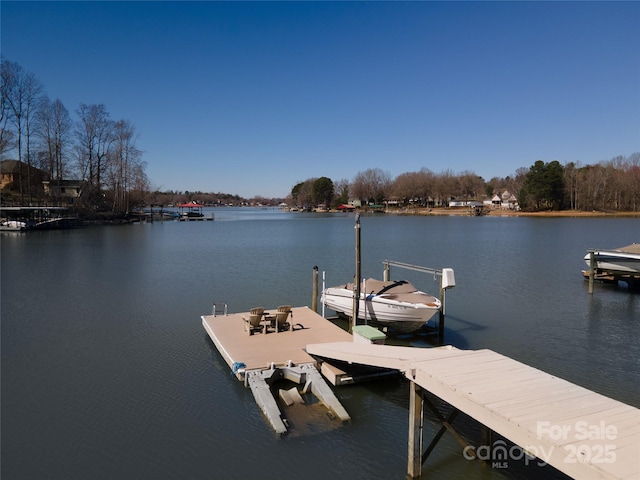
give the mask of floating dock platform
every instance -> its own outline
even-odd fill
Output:
[[[299,393],[312,392],[318,400],[326,406],[333,416],[343,421],[349,420],[350,417],[319,373],[317,360],[305,351],[306,345],[311,343],[352,341],[351,335],[307,307],[294,307],[289,321],[295,325],[295,330],[277,332],[249,334],[245,327],[244,317],[248,317],[249,312],[216,316],[212,315],[202,316],[202,324],[216,347],[237,378],[251,389],[257,403],[273,428],[279,434],[287,433],[287,423],[274,397],[271,387],[278,380],[287,380],[304,385],[302,392],[287,390],[280,390],[279,397],[287,405],[300,402]],[[277,308],[268,311],[276,312]]]
[[[467,445],[450,425],[459,410],[474,418],[488,429],[485,441],[492,430],[515,443],[529,459],[538,459],[577,479],[640,479],[640,410],[636,408],[594,392],[490,350],[461,350],[450,346],[434,348],[417,348],[341,342],[307,345],[307,352],[325,358],[399,370],[411,381],[409,433],[408,475],[415,478],[422,474],[422,465],[444,432],[449,430],[464,447],[465,455],[480,451]],[[442,426],[425,452],[422,451],[422,413],[425,403],[441,421]],[[446,419],[423,394],[429,391],[453,407],[453,411]],[[512,459],[490,455],[489,460],[507,461]],[[484,447],[492,448],[490,441]]]
[[[311,343],[352,341],[352,335],[316,313],[307,307],[293,307],[290,321],[303,327],[293,331],[273,332],[266,334],[259,333],[252,335],[245,331],[243,317],[247,316],[248,312],[216,316],[210,315],[202,316],[203,326],[227,363],[239,379],[243,380],[245,371],[271,368],[272,364],[276,366],[285,366],[290,363],[297,364],[310,363],[317,365],[317,360],[305,351],[307,345]],[[276,312],[277,308],[269,309],[265,312]]]

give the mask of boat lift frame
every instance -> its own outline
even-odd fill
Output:
[[[439,345],[444,345],[444,339],[445,305],[446,290],[455,287],[455,277],[454,270],[450,268],[444,268],[440,270],[391,260],[383,260],[383,281],[390,281],[390,266],[432,274],[434,278],[439,277],[441,278],[439,294],[441,305],[439,312],[438,329],[438,339]]]

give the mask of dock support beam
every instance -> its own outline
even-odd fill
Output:
[[[446,418],[424,394],[424,389],[411,380],[410,384],[409,405],[408,463],[407,472],[408,478],[419,478],[422,474],[422,466],[446,431],[449,431],[471,457],[477,458],[473,450],[469,450],[469,446],[462,436],[453,428],[452,423],[459,413],[458,409],[454,408]],[[424,406],[427,405],[442,425],[423,453]],[[491,442],[491,430],[483,426],[482,437],[488,446]],[[414,371],[411,376],[414,377]]]
[[[409,407],[409,425],[408,448],[408,469],[407,473],[410,478],[416,478],[421,476],[422,472],[422,449],[423,427],[423,395],[422,388],[413,381],[410,382]]]

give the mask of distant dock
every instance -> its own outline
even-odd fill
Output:
[[[613,249],[590,249],[584,258],[590,269],[582,272],[585,278],[589,280],[589,293],[592,294],[593,290],[594,281],[599,281],[616,284],[620,281],[626,282],[629,290],[635,290],[640,289],[640,244],[636,243],[630,245]]]
[[[47,206],[2,206],[0,209],[0,223],[2,224],[0,230],[5,231],[15,231],[38,230],[61,229],[71,228],[78,225],[78,217],[69,215],[69,207]]]

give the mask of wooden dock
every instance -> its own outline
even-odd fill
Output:
[[[457,411],[464,412],[492,431],[514,442],[531,459],[537,458],[576,479],[640,479],[640,410],[589,390],[489,350],[460,350],[450,346],[425,349],[340,342],[308,345],[307,352],[326,358],[399,370],[411,381],[408,475],[414,478],[421,475],[422,465],[442,434],[449,429],[462,444],[464,442],[450,425]],[[422,410],[424,405],[434,408],[424,395],[422,389],[430,392],[454,407],[454,413],[447,418],[435,411],[443,426],[424,453],[422,449]],[[464,452],[478,451],[467,445]]]
[[[286,417],[274,397],[272,385],[281,379],[304,385],[302,392],[287,390],[279,390],[279,398],[287,405],[301,400],[299,393],[305,394],[310,392],[340,421],[349,421],[350,417],[319,373],[316,360],[305,351],[306,344],[324,341],[352,341],[351,335],[307,307],[294,307],[289,321],[295,325],[295,330],[266,333],[256,333],[251,335],[245,329],[245,318],[249,312],[219,316],[211,315],[201,317],[203,326],[220,353],[238,379],[244,381],[245,386],[250,387],[257,403],[274,430],[279,434],[288,432],[288,423]],[[276,307],[270,311],[276,312]]]
[[[271,365],[282,366],[291,362],[295,364],[310,363],[316,364],[316,360],[304,350],[309,343],[352,341],[352,335],[316,313],[307,307],[292,307],[293,316],[292,320],[294,324],[299,324],[304,328],[294,330],[275,333],[249,335],[244,329],[244,323],[243,318],[247,313],[230,314],[225,316],[202,315],[202,322],[205,329],[227,363],[235,372],[239,379],[243,379],[243,371],[248,370],[270,368]],[[278,310],[274,307],[272,310],[266,309],[267,312]],[[237,366],[244,363],[244,367]]]

